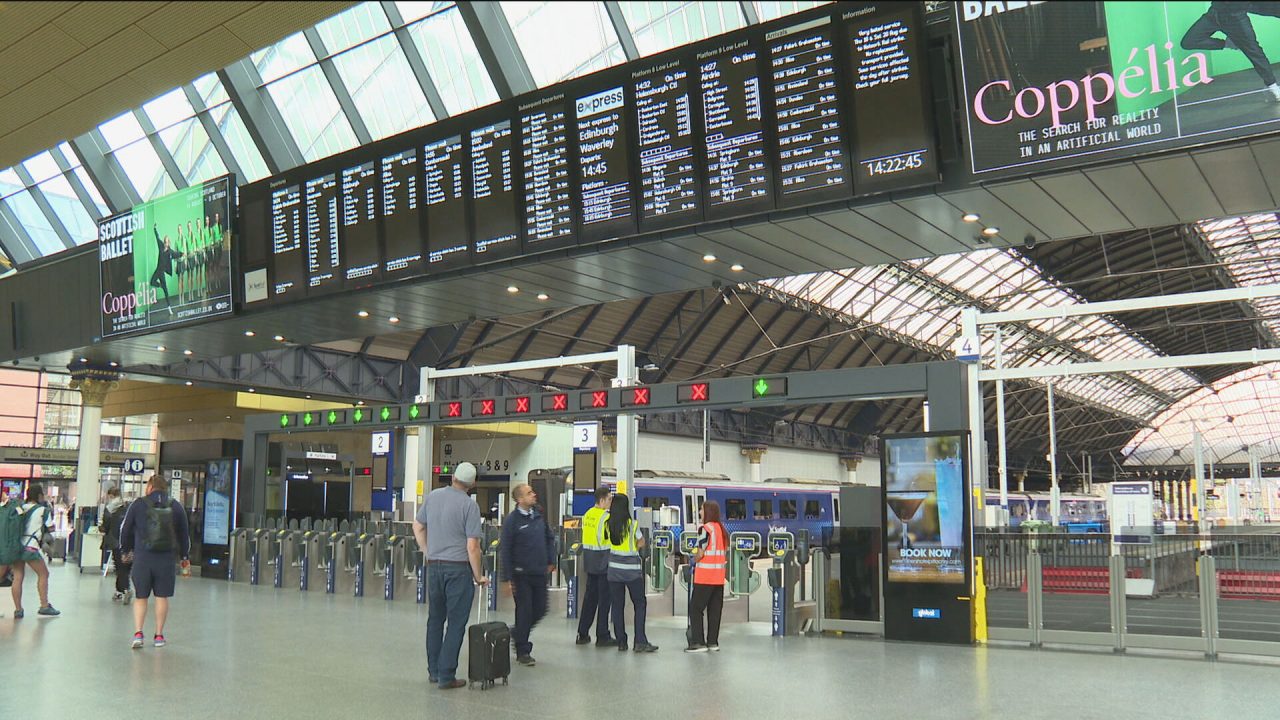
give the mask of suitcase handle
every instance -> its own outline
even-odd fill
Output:
[[[478,603],[478,607],[477,616],[478,622],[488,622],[490,613],[488,609],[487,592],[489,591],[488,584],[477,584],[479,590],[476,594]]]

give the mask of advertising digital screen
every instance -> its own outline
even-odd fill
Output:
[[[837,69],[830,18],[819,19],[769,33],[766,38],[769,52],[778,153],[776,161],[781,204],[788,205],[853,195],[845,135],[840,116]]]
[[[303,250],[304,221],[303,216],[302,190],[300,185],[292,184],[271,191],[271,231],[272,297],[285,297],[300,296],[305,293],[306,275]]]
[[[569,130],[564,95],[557,96],[522,108],[519,123],[523,183],[525,248],[528,252],[565,246],[573,242],[573,207],[570,190]]]
[[[330,173],[307,181],[305,185],[305,235],[309,293],[341,287],[342,257],[339,239],[339,196],[336,174]]]
[[[664,65],[637,73],[633,76],[638,132],[637,144],[640,176],[640,211],[641,229],[648,230],[695,222],[701,219],[701,189],[696,161],[697,150],[694,133],[693,89],[689,73],[679,62],[674,61]]]
[[[429,267],[433,270],[454,267],[466,264],[469,258],[464,171],[466,166],[462,136],[456,135],[425,145],[423,160],[425,172],[425,197],[427,208],[427,235]]]
[[[747,39],[728,46],[699,54],[699,86],[701,92],[706,173],[707,216],[711,218],[770,209],[773,205],[771,170],[766,157],[761,79],[757,52]]]
[[[369,285],[380,271],[381,253],[378,240],[377,205],[378,179],[375,161],[370,161],[343,170],[341,180],[342,246],[345,264],[343,278],[349,285]]]
[[[887,579],[890,583],[929,583],[962,584],[967,580],[968,560],[967,479],[965,465],[965,438],[961,435],[934,434],[925,436],[887,437],[883,439],[882,469],[885,504],[885,556]]]
[[[970,153],[973,173],[1022,173],[1271,132],[1280,129],[1280,89],[1271,60],[1280,46],[1280,6],[1269,2],[1107,2],[1011,4],[1000,13],[992,3],[958,3],[956,15]]]
[[[516,210],[515,173],[511,121],[505,120],[470,131],[470,146],[473,228],[472,252],[474,262],[485,262],[514,256],[520,253],[519,231],[520,225]]]
[[[232,313],[232,264],[236,185],[232,176],[224,176],[137,206],[128,212],[106,218],[98,223],[100,266],[100,304],[102,337],[107,337],[148,330]]]
[[[634,233],[636,226],[631,187],[631,167],[628,161],[630,143],[627,128],[627,106],[624,86],[617,86],[575,100],[576,130],[581,181],[578,189],[579,209],[582,225],[582,240],[586,242]]]
[[[206,465],[203,532],[202,542],[207,545],[228,545],[234,517],[237,467],[239,462],[231,457],[208,461]]]
[[[849,81],[852,85],[852,113],[854,130],[855,188],[859,195],[927,184],[938,181],[938,165],[931,110],[924,71],[925,31],[920,4],[885,4],[882,12],[851,11],[844,14],[848,21],[847,41],[851,60]]]
[[[384,272],[393,276],[414,274],[421,271],[424,265],[421,217],[422,194],[418,151],[412,148],[382,157],[380,163],[383,230],[385,253],[383,262]]]

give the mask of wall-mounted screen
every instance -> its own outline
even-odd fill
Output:
[[[697,55],[704,135],[705,188],[708,219],[771,209],[773,205],[772,190],[772,173],[767,159],[762,86],[758,52],[750,40],[743,40]]]
[[[574,220],[570,186],[570,151],[568,117],[565,98],[563,94],[522,107],[519,120],[524,212],[525,249],[528,253],[573,244]]]
[[[887,578],[890,583],[931,583],[964,584],[968,576],[968,538],[969,528],[965,438],[961,435],[933,434],[929,435],[884,438],[882,459],[883,491],[885,502],[885,557]]]
[[[516,213],[515,168],[511,120],[503,120],[472,130],[470,134],[470,158],[473,224],[472,254],[474,262],[479,263],[516,256],[520,253],[520,221]]]
[[[420,273],[424,265],[423,229],[421,220],[423,197],[420,156],[416,148],[409,148],[380,158],[383,234],[385,239],[384,272],[391,276],[407,275]]]
[[[580,182],[578,193],[582,241],[587,242],[634,233],[636,226],[629,158],[630,138],[627,128],[627,105],[625,88],[620,85],[576,99],[575,103],[576,117],[576,137],[579,154]]]
[[[425,174],[425,195],[427,210],[428,263],[431,271],[466,265],[469,259],[469,245],[467,228],[465,171],[466,163],[464,143],[459,134],[425,145],[423,159]]]

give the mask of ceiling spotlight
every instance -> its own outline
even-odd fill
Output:
[[[989,237],[998,235],[1000,231],[999,228],[993,226],[990,226],[983,228],[982,233]]]
[[[310,395],[306,395],[305,398],[308,399],[312,399],[312,396]]]
[[[183,355],[185,356],[189,356],[193,355],[193,351],[189,349],[184,349],[183,351]]]
[[[189,380],[184,383],[187,387],[193,386],[193,382]]]
[[[284,336],[278,334],[273,337],[274,340],[278,342],[282,342],[285,340]]]
[[[546,293],[540,293],[537,295],[537,299],[540,300],[544,301],[548,299],[549,299],[549,295]]]
[[[188,419],[187,417],[187,422],[189,422],[189,423],[194,421],[194,419],[189,417]]]
[[[231,420],[233,416],[227,415],[225,417],[226,420]]]
[[[249,388],[248,391],[250,393],[256,393],[256,390],[253,388]]]
[[[519,288],[513,285],[509,285],[506,289],[508,293],[514,294],[519,292]]]
[[[962,215],[962,219],[964,222],[973,223],[978,221],[981,217],[976,213],[969,212]]]
[[[243,332],[246,337],[255,337],[256,335],[255,331],[251,330],[247,330]]]
[[[364,401],[362,400],[358,401],[357,401],[356,405],[358,406],[362,406],[364,405]]]
[[[369,316],[369,312],[365,310],[361,310],[357,312],[357,316],[361,318],[366,318]]]
[[[162,345],[158,345],[154,348],[158,351],[162,351],[160,352],[166,351],[166,347]]]
[[[713,262],[717,259],[715,255],[710,253],[702,255],[702,260],[709,263]]]
[[[79,358],[79,362],[83,363],[87,363],[88,361],[88,359],[84,357],[80,357],[82,358]]]
[[[734,263],[736,264],[731,265],[730,269],[735,272],[740,272],[744,270],[744,266],[738,263]]]
[[[109,361],[109,366],[113,368],[118,367],[119,367],[119,364],[115,361]]]
[[[400,318],[397,316],[391,316],[388,320],[389,323],[396,324],[400,322]]]

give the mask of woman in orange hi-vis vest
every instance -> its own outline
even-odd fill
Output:
[[[719,651],[718,637],[723,607],[723,599],[728,557],[728,534],[721,521],[720,506],[714,501],[705,501],[701,508],[702,525],[699,531],[698,548],[695,553],[694,584],[690,609],[691,629],[690,644],[685,650],[690,653]],[[706,613],[706,635],[704,636],[703,617]]]

